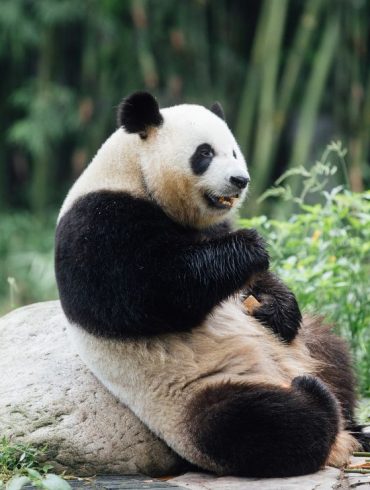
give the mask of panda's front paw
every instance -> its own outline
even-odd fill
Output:
[[[269,255],[266,248],[266,244],[264,240],[255,229],[242,229],[235,232],[242,246],[241,252],[250,275],[263,272],[269,269]]]
[[[258,307],[253,310],[253,316],[259,320],[264,325],[269,328],[283,340],[289,342],[294,339],[301,325],[302,316],[294,296],[291,294],[292,298],[277,298],[271,294],[261,293],[255,296],[260,304]]]
[[[270,329],[282,339],[289,342],[293,340],[298,332],[301,325],[302,317],[299,306],[294,294],[290,290],[275,274],[268,271],[259,274],[253,277],[251,282],[245,286],[243,293],[243,297],[250,296],[255,297],[256,303],[250,312],[247,305],[247,311],[259,320],[265,326]]]

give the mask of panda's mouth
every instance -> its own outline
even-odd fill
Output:
[[[217,196],[213,194],[207,193],[205,193],[204,196],[207,202],[211,207],[219,209],[231,209],[233,206],[235,202],[239,197],[240,196],[239,194],[235,194],[230,196]]]

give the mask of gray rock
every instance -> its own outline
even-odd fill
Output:
[[[180,473],[182,465],[180,458],[146,428],[129,409],[118,402],[89,372],[71,346],[65,331],[67,322],[61,309],[59,300],[31,305],[15,310],[0,319],[0,434],[37,445],[48,444],[47,457],[57,471],[65,470],[69,473],[78,475],[143,473],[154,475]]]

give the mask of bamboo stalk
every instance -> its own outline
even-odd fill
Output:
[[[276,130],[280,132],[285,123],[287,112],[290,106],[299,75],[303,64],[306,59],[307,49],[310,47],[313,35],[317,26],[318,15],[324,6],[322,0],[309,0],[305,5],[305,9],[302,14],[296,30],[295,36],[292,43],[292,47],[289,51],[278,92],[277,99]]]
[[[306,164],[314,131],[314,127],[324,90],[325,84],[334,56],[339,36],[339,25],[338,16],[332,13],[328,17],[326,25],[317,52],[317,58],[315,59],[302,101],[299,116],[299,124],[288,168]],[[291,187],[294,194],[299,181],[296,178],[292,180]]]
[[[262,69],[261,92],[258,110],[258,118],[256,134],[256,142],[255,149],[253,153],[253,193],[258,196],[265,187],[268,177],[271,146],[273,142],[274,128],[274,121],[277,79],[280,60],[280,49],[285,22],[288,4],[287,0],[278,2],[268,2],[270,6],[263,52],[264,61]]]
[[[263,55],[268,17],[270,10],[270,0],[265,0],[262,5],[256,30],[255,37],[249,62],[245,81],[240,103],[240,107],[236,124],[235,134],[243,153],[248,156],[250,145],[253,122],[257,104],[261,75],[261,67],[263,60]]]
[[[321,0],[309,0],[306,4],[299,21],[293,41],[283,70],[281,82],[278,89],[276,109],[274,117],[274,130],[272,143],[270,146],[268,165],[270,169],[276,156],[276,152],[280,142],[281,135],[287,121],[287,116],[289,112],[302,66],[307,59],[307,53],[311,46],[318,20],[319,15],[325,6]],[[262,192],[265,187],[261,187]]]
[[[370,474],[370,468],[369,470],[365,469],[357,469],[345,468],[344,471],[345,473],[349,473],[366,474]]]
[[[259,175],[254,187],[255,195],[258,196],[264,191],[268,182],[268,177],[276,157],[276,152],[280,142],[281,135],[286,123],[287,117],[293,98],[294,92],[302,66],[307,57],[307,50],[310,48],[317,21],[318,16],[324,5],[321,0],[309,0],[306,4],[305,8],[301,15],[291,47],[283,70],[282,79],[276,94],[277,101],[275,111],[273,115],[273,128],[271,144],[265,146],[265,165],[266,169],[264,177]]]

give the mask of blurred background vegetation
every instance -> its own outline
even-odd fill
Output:
[[[362,392],[369,392],[369,335],[369,250],[361,247],[369,236],[363,234],[368,208],[370,171],[370,0],[0,0],[0,314],[22,304],[57,297],[53,271],[53,237],[56,214],[68,189],[115,126],[115,111],[120,100],[132,91],[145,88],[155,94],[162,106],[191,101],[208,106],[216,99],[222,102],[230,125],[248,161],[252,177],[251,195],[242,212],[244,218],[267,215],[270,220],[254,221],[268,237],[277,268],[298,294],[304,307],[322,311],[330,318],[342,322],[341,333],[356,340],[351,342],[361,368]],[[331,158],[338,168],[319,191],[308,195],[304,207],[291,196],[301,195],[304,174],[294,170],[304,165],[309,174],[331,140],[341,140],[348,153],[332,152]],[[282,193],[275,189],[267,200],[260,202],[256,199],[285,171],[291,172],[288,188]],[[327,197],[333,189],[344,189],[345,211]],[[291,230],[292,239],[282,230]]]

